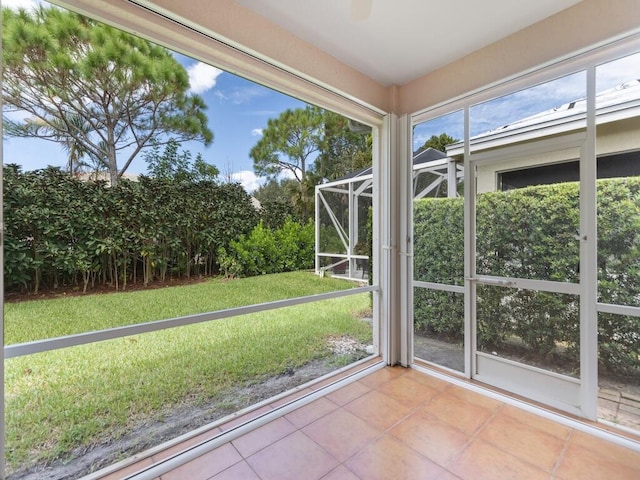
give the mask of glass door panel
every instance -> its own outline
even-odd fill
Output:
[[[477,285],[477,352],[579,379],[580,363],[579,295],[568,294],[519,288],[488,285]]]
[[[598,418],[632,430],[640,432],[640,197],[640,112],[637,107],[640,97],[640,52],[596,67],[596,85],[598,177],[597,187],[598,257]]]
[[[414,340],[413,347],[414,357],[457,372],[465,373],[464,278],[464,203],[460,196],[462,177],[461,157],[455,158],[451,152],[459,148],[463,130],[463,116],[461,110],[417,125],[414,129],[413,190],[412,212],[413,220],[413,298]]]
[[[580,412],[580,249],[580,189],[577,181],[544,185],[534,185],[506,191],[485,191],[475,196],[475,224],[476,228],[474,269],[475,327],[474,377],[479,380],[530,398],[576,413]],[[526,165],[533,170],[539,167],[539,163],[550,158],[560,159],[568,165],[579,162],[584,136],[573,134],[563,139],[541,140],[528,144],[534,154],[522,155],[518,148],[509,147],[473,156],[478,186],[488,183],[490,178],[497,183],[501,175],[511,171],[515,165]]]
[[[576,413],[582,408],[580,367],[581,331],[580,265],[582,245],[580,205],[580,166],[583,158],[586,133],[585,72],[578,73],[483,103],[470,108],[470,170],[475,173],[474,196],[468,203],[475,229],[471,276],[474,311],[472,317],[474,331],[473,375],[476,379],[524,396]]]

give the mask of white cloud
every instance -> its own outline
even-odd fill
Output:
[[[290,170],[284,169],[278,174],[278,178],[281,179],[296,179],[296,178],[295,174]]]
[[[249,87],[235,88],[223,92],[217,89],[215,93],[221,100],[230,102],[237,105],[249,103],[253,100],[267,95],[268,91],[266,88],[258,85],[248,86]]]
[[[232,180],[240,183],[245,190],[250,193],[260,187],[264,182],[264,178],[257,177],[253,171],[245,170],[230,174],[232,179]]]
[[[42,3],[38,0],[2,0],[2,7],[7,7],[13,10],[17,10],[21,8],[28,10],[34,10]]]
[[[186,68],[189,77],[190,89],[192,93],[201,94],[214,87],[217,81],[217,77],[221,75],[223,71],[217,68],[201,62],[198,62]]]
[[[601,92],[608,89],[616,87],[628,81],[640,78],[640,73],[638,65],[640,65],[640,52],[612,62],[601,65],[596,69],[597,87],[597,92]]]
[[[254,116],[262,116],[273,117],[278,115],[283,112],[276,110],[250,110],[252,111],[247,111],[242,113],[243,115]]]
[[[263,134],[263,129],[261,128],[255,128],[251,130],[251,135],[254,136],[262,136]]]

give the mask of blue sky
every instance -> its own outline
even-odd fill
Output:
[[[208,106],[209,126],[215,136],[213,144],[206,148],[195,142],[184,144],[183,148],[190,150],[194,155],[200,151],[206,161],[217,166],[225,178],[229,175],[251,192],[265,180],[255,176],[249,152],[259,139],[262,129],[266,127],[269,118],[276,118],[283,110],[304,107],[303,102],[176,53],[176,57],[188,71],[192,91],[202,96]],[[585,74],[581,72],[472,107],[471,112],[471,137],[543,111],[551,109],[585,96]],[[65,152],[57,145],[43,140],[10,138],[3,141],[3,158],[5,163],[19,163],[26,171],[49,165],[64,166],[66,159]],[[640,78],[640,53],[597,68],[597,91],[600,92],[632,79]],[[461,111],[417,125],[414,130],[413,149],[417,149],[432,135],[444,133],[459,139],[463,139],[463,119]],[[28,8],[38,4],[38,0],[2,0],[3,6]],[[145,173],[147,166],[140,155],[130,166],[128,173]]]
[[[239,77],[181,55],[175,54],[178,61],[186,68],[189,75],[191,90],[203,97],[208,107],[207,112],[209,127],[214,133],[214,141],[208,148],[196,142],[183,143],[183,148],[192,151],[194,159],[196,153],[201,152],[206,162],[216,165],[224,176],[231,175],[234,180],[239,181],[249,192],[257,188],[262,180],[256,177],[253,171],[253,162],[248,153],[259,139],[262,129],[266,127],[269,118],[276,118],[283,110],[304,107],[305,103]],[[16,163],[22,165],[24,170],[31,170],[48,166],[64,166],[67,158],[62,148],[54,143],[37,139],[5,138],[3,144],[3,163]],[[28,8],[38,3],[32,0],[2,0],[3,6]],[[129,168],[126,173],[146,173],[146,164],[140,154]]]
[[[586,75],[584,71],[570,75],[476,105],[470,108],[470,136],[472,137],[542,112],[555,108],[573,101],[586,98]],[[640,54],[636,54],[598,66],[596,70],[596,92],[601,92],[618,86],[628,81],[640,78]],[[413,147],[414,151],[433,135],[447,134],[459,140],[463,139],[464,118],[462,110],[417,124],[414,130]]]

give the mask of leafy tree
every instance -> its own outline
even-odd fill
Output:
[[[170,139],[164,146],[164,152],[160,154],[160,146],[156,141],[152,141],[152,148],[143,153],[143,157],[147,163],[147,172],[152,177],[160,179],[174,180],[180,182],[199,182],[203,181],[216,182],[220,172],[216,166],[208,163],[203,159],[200,153],[197,154],[195,161],[191,161],[191,152],[187,150],[179,151],[180,144],[174,139]]]
[[[320,153],[315,162],[315,168],[320,176],[331,181],[341,178],[352,172],[371,166],[372,162],[372,135],[359,133],[351,131],[348,126],[348,119],[331,111],[322,111],[324,122],[324,134],[319,145]]]
[[[3,86],[4,113],[19,111],[29,113],[29,118],[18,120],[10,115],[5,121],[5,130],[10,136],[35,137],[63,144],[71,156],[85,155],[104,165],[109,172],[111,184],[115,185],[134,159],[154,138],[156,142],[195,140],[210,144],[214,134],[207,128],[206,106],[200,96],[188,94],[189,84],[187,72],[166,49],[75,13],[41,6],[36,12],[2,10]]]
[[[459,140],[452,137],[445,133],[439,135],[433,135],[425,142],[423,146],[418,149],[418,153],[429,148],[433,148],[442,152],[446,152],[446,146],[458,142]]]
[[[292,183],[295,184],[295,180],[289,179],[282,179],[280,180],[272,178],[259,187],[253,192],[253,196],[261,203],[270,202],[279,202],[286,203],[291,202],[287,190],[287,185]]]
[[[273,229],[280,228],[288,218],[297,220],[296,209],[291,197],[291,191],[297,189],[297,181],[290,179],[285,179],[279,180],[275,179],[271,179],[254,191],[252,196],[260,202],[260,216],[265,225]]]
[[[309,168],[319,151],[321,138],[323,134],[323,115],[320,109],[310,107],[284,111],[277,119],[269,119],[267,126],[263,131],[263,135],[250,152],[250,156],[253,160],[256,174],[270,178],[275,178],[284,172],[288,172],[296,180],[298,187],[297,197],[302,198],[308,194],[308,178]],[[303,216],[306,217],[309,210],[307,201],[298,202]]]
[[[283,112],[278,118],[269,120],[262,137],[252,149],[250,155],[254,162],[254,170],[259,175],[275,179],[284,172],[288,172],[296,183],[288,182],[280,186],[289,191],[288,196],[299,211],[301,218],[306,219],[313,208],[314,187],[324,179],[334,180],[340,178],[353,171],[371,165],[371,136],[358,134],[349,130],[347,119],[339,115],[314,106]]]
[[[259,175],[274,178],[283,172],[288,171],[299,184],[305,181],[309,164],[315,157],[319,150],[320,137],[322,133],[323,119],[322,113],[317,109],[309,106],[307,108],[284,111],[278,118],[269,120],[261,138],[251,150],[250,155],[253,160],[255,172]]]

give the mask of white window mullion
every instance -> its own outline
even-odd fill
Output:
[[[476,248],[475,233],[476,227],[475,223],[476,167],[471,161],[470,154],[470,138],[469,127],[470,123],[469,106],[464,107],[464,270],[465,286],[464,299],[464,331],[465,359],[465,374],[469,379],[476,373],[476,358],[475,354],[477,346],[475,320],[475,309],[476,289],[475,278],[476,272],[475,265],[476,261],[475,254]]]
[[[595,66],[591,65],[587,70],[587,95],[586,140],[581,152],[580,167],[580,281],[581,288],[580,305],[580,344],[581,404],[585,417],[595,421],[597,417],[598,374],[598,347],[597,343],[598,327],[597,298],[598,287],[597,282],[597,219],[596,122],[595,118],[596,100],[596,84]]]
[[[374,129],[373,154],[373,169],[375,173],[373,179],[373,229],[374,237],[373,274],[374,284],[379,285],[379,293],[374,296],[374,321],[374,343],[383,359],[388,364],[392,363],[393,352],[390,332],[391,326],[392,309],[390,288],[392,284],[391,267],[392,243],[391,216],[392,212],[391,205],[392,184],[391,179],[391,140],[396,130],[396,117],[392,114],[385,116],[382,128]]]
[[[412,162],[410,118],[406,115],[399,119],[398,132],[398,153],[399,187],[398,196],[400,204],[400,231],[398,244],[399,252],[400,284],[400,298],[405,299],[400,304],[400,363],[404,366],[410,365],[413,361],[413,294],[412,287],[413,281],[412,232],[413,228],[412,209],[412,181],[413,173]]]

